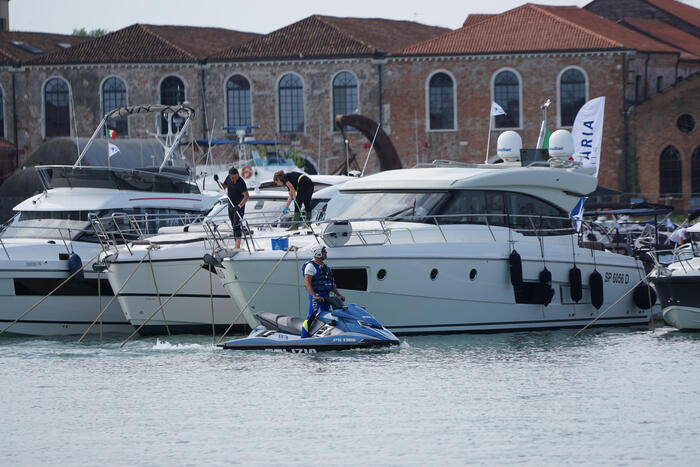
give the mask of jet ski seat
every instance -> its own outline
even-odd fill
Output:
[[[262,312],[255,315],[266,328],[273,330],[277,330],[284,333],[296,335],[301,335],[302,324],[304,320],[300,318],[284,315],[276,314],[268,312]]]
[[[255,315],[261,323],[263,325],[270,330],[276,330],[280,332],[295,335],[301,335],[301,331],[304,320],[300,318],[267,312],[262,312]],[[325,324],[322,321],[317,319],[312,324],[310,332],[312,334]]]

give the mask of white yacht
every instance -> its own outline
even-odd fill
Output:
[[[700,330],[700,256],[698,251],[697,238],[700,233],[700,222],[686,229],[691,241],[674,251],[674,261],[664,267],[659,265],[652,275],[652,281],[658,293],[664,321],[669,325],[682,330]]]
[[[159,227],[193,220],[204,215],[218,199],[218,193],[204,193],[181,171],[166,166],[182,135],[186,123],[163,150],[165,154],[160,168],[138,170],[121,168],[80,166],[80,161],[108,119],[134,113],[157,112],[162,114],[181,115],[189,121],[194,112],[184,107],[139,106],[114,110],[106,115],[74,166],[41,166],[36,168],[44,188],[43,192],[24,201],[13,209],[18,213],[1,229],[0,242],[0,331],[19,334],[50,335],[83,333],[113,295],[104,273],[93,270],[92,265],[103,248],[99,240],[100,233],[94,230],[89,220],[92,215],[110,219],[110,224],[101,233],[114,229],[113,241],[123,242],[138,234],[156,233]],[[103,314],[101,321],[93,328],[93,332],[125,332],[131,329],[118,303],[114,302]],[[136,224],[126,221],[128,215],[140,218]],[[64,281],[75,271],[77,275],[63,285]]]
[[[649,305],[627,293],[645,274],[641,263],[633,258],[598,249],[600,245],[579,241],[569,214],[583,196],[597,188],[594,169],[567,160],[523,164],[517,159],[499,164],[449,164],[384,172],[347,182],[327,205],[326,218],[334,220],[314,227],[319,236],[291,237],[288,244],[301,248],[293,254],[275,250],[230,252],[219,271],[226,289],[239,307],[243,308],[251,326],[257,323],[254,313],[269,312],[306,316],[307,294],[303,286],[302,266],[311,259],[310,247],[319,242],[327,246],[328,260],[338,287],[348,301],[363,306],[386,327],[396,334],[485,332],[572,327],[581,327],[605,311],[595,325],[623,325],[646,324],[650,317]]]
[[[212,265],[213,276],[202,261],[204,255],[214,253],[215,249],[232,245],[230,222],[227,213],[227,198],[223,198],[201,222],[182,227],[169,227],[161,230],[160,234],[118,249],[104,259],[111,288],[119,292],[118,299],[127,319],[143,335],[174,333],[222,333],[233,323],[235,330],[241,331],[247,327],[247,322],[224,289],[216,273],[216,267]],[[275,238],[287,236],[290,216],[280,217],[287,198],[287,192],[275,190],[256,190],[251,192],[246,208],[245,219],[247,226],[243,247],[256,251],[270,250]],[[318,215],[332,196],[337,193],[337,187],[327,184],[344,182],[351,177],[339,176],[311,176],[317,188],[325,186],[314,193],[312,201],[314,217]],[[295,237],[312,235],[308,228],[302,228],[295,232]],[[150,254],[149,259],[142,261],[143,256]]]

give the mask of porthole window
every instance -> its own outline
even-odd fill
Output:
[[[694,128],[695,124],[695,120],[691,115],[687,114],[682,114],[684,115],[679,116],[676,123],[679,130],[684,133],[690,133]]]
[[[474,281],[477,275],[477,270],[473,268],[470,272],[469,275],[470,280]]]
[[[433,268],[430,273],[430,276],[431,280],[435,281],[438,275],[438,269],[434,268]]]
[[[385,269],[380,269],[377,273],[377,279],[380,280],[384,280],[385,278],[387,273]]]

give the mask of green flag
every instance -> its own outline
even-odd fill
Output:
[[[545,129],[545,133],[542,145],[543,150],[544,149],[548,149],[549,145],[549,140],[552,133],[552,132],[547,129]]]

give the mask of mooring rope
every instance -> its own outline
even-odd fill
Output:
[[[160,306],[139,326],[121,343],[120,348],[121,348],[137,333],[142,329],[144,325],[148,323],[153,317],[158,312],[186,285],[197,273],[201,268],[202,270],[202,266],[200,263],[195,269],[189,277],[168,297],[164,303]]]
[[[154,286],[159,304],[160,306],[162,302],[160,294],[156,279],[152,262],[151,251],[152,250],[148,249],[148,257],[150,269],[153,281]],[[163,319],[168,336],[172,335],[171,334],[165,313],[163,308],[162,313]]]
[[[100,321],[103,315],[116,298],[117,299],[119,295],[124,288],[146,258],[147,256],[145,253],[144,255],[132,271],[120,288],[114,295],[107,304],[100,312],[95,319],[86,330],[79,339],[78,342],[82,342],[82,341],[99,319]]]
[[[287,255],[291,249],[288,249],[284,254],[277,262],[266,278],[264,280],[258,287],[254,293],[245,305],[234,318],[230,326],[226,330],[217,343],[221,343],[221,342],[234,325],[236,320],[240,317],[247,308],[252,301],[262,289],[267,282]]]
[[[50,292],[41,299],[16,319],[0,331],[0,336],[11,327],[21,320],[28,314],[35,309],[48,298],[54,294],[58,290],[69,281],[85,268],[88,264],[94,261],[104,250],[100,250],[95,256],[86,262],[79,268],[71,274],[62,282]]]
[[[639,281],[612,304],[581,329],[573,336],[576,337],[598,320],[611,309],[617,304],[625,297],[636,288],[636,286],[643,282],[647,278],[650,276],[653,270]],[[650,314],[653,312],[650,306]]]

